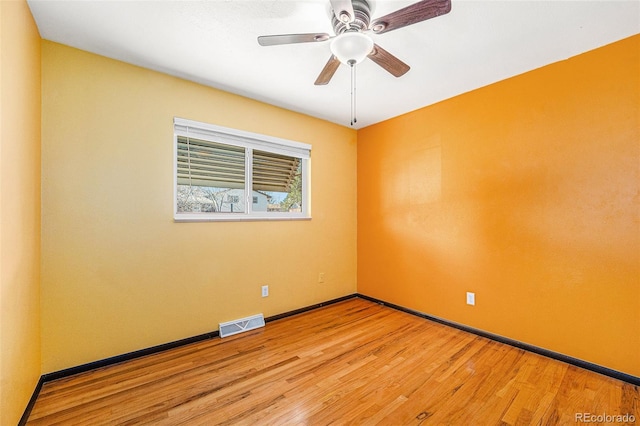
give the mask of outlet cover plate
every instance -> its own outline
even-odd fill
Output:
[[[475,293],[471,292],[467,292],[466,295],[466,303],[469,305],[475,305]]]

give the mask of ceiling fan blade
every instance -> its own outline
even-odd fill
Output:
[[[372,60],[397,78],[403,75],[408,71],[409,71],[410,67],[399,59],[382,48],[375,43],[372,52],[367,56]]]
[[[317,85],[324,85],[328,84],[331,79],[339,66],[341,62],[333,55],[332,55],[316,80],[314,84]]]
[[[355,17],[353,6],[351,0],[330,0],[331,6],[334,12],[335,17],[341,22],[345,23],[349,23],[354,21]]]
[[[370,27],[375,33],[380,34],[410,25],[442,15],[448,13],[451,9],[451,0],[423,0],[418,2],[377,19],[373,21]]]
[[[263,46],[267,46],[287,44],[325,41],[329,39],[330,35],[326,33],[309,33],[305,34],[296,34],[274,35],[258,36],[258,43]]]

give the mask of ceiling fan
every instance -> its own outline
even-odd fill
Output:
[[[381,34],[439,16],[448,13],[451,9],[451,0],[423,0],[371,21],[370,17],[371,11],[369,4],[366,0],[330,0],[333,13],[332,22],[335,36],[325,33],[307,33],[299,34],[267,35],[258,37],[258,43],[263,46],[268,46],[297,43],[331,41],[330,48],[332,54],[316,80],[315,85],[327,85],[341,63],[352,67],[352,79],[354,79],[353,67],[368,57],[397,78],[403,75],[411,68],[399,59],[375,43],[367,33]]]

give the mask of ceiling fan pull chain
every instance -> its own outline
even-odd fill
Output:
[[[350,61],[349,63],[351,70],[351,127],[357,122],[356,113],[356,61]]]

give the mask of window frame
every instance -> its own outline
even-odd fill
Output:
[[[259,221],[282,220],[311,220],[311,198],[310,194],[311,176],[311,145],[304,143],[201,122],[174,117],[173,148],[173,201],[174,221],[179,222],[212,221]],[[245,185],[244,192],[245,212],[239,213],[215,212],[178,212],[178,137],[190,137],[216,143],[245,148]],[[302,212],[253,212],[253,150],[255,150],[295,157],[301,159],[302,187]]]

